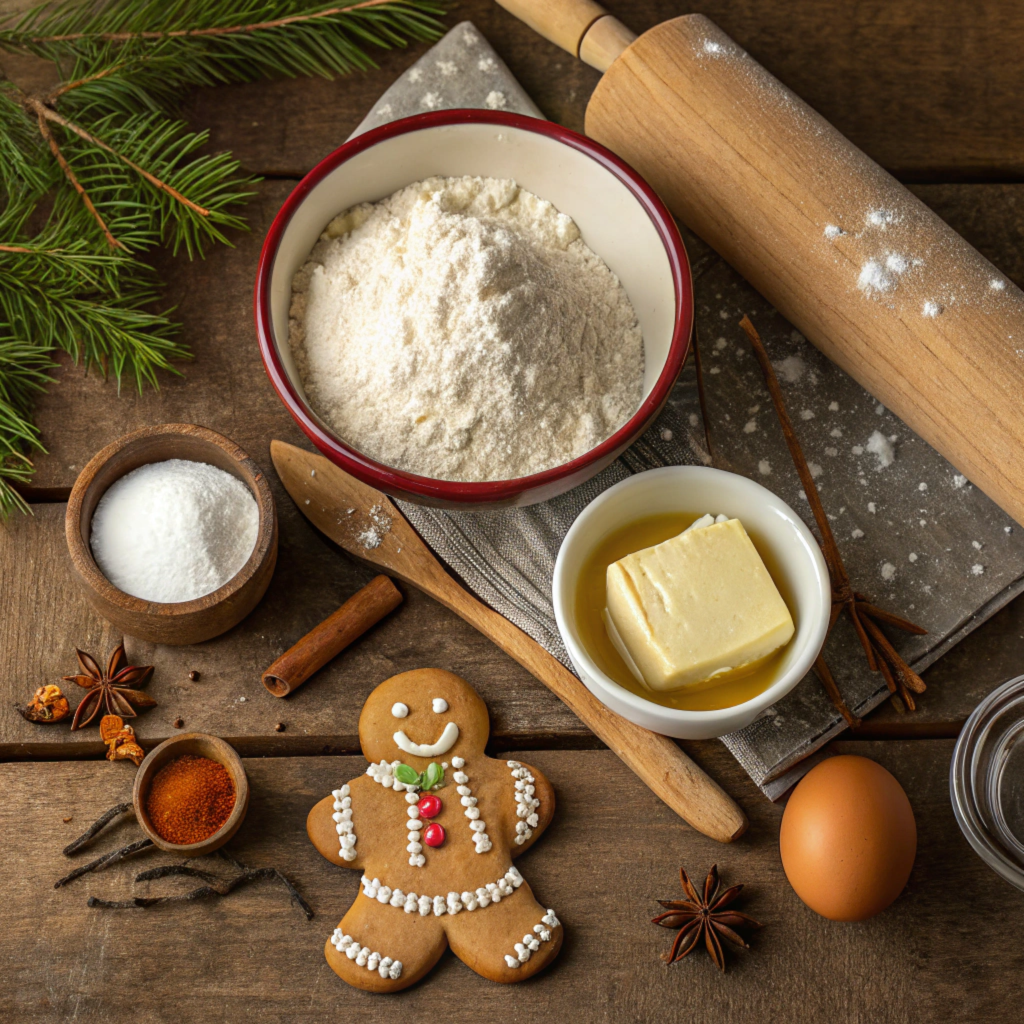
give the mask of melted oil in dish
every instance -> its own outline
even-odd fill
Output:
[[[662,542],[679,534],[704,514],[668,513],[641,519],[612,533],[597,545],[584,564],[577,583],[574,613],[580,639],[601,670],[626,689],[647,700],[675,709],[694,711],[715,710],[735,706],[761,694],[777,680],[786,645],[764,659],[738,670],[718,676],[708,682],[676,691],[660,692],[647,689],[632,674],[608,637],[602,616],[606,603],[606,572],[609,565],[627,555]],[[747,530],[748,534],[792,614],[794,605],[770,552],[754,532]]]

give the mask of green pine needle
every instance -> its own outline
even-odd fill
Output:
[[[326,3],[292,0],[67,0],[38,7],[0,29],[0,50],[34,55],[55,63],[64,83],[47,96],[27,96],[0,75],[0,520],[28,506],[15,488],[32,479],[32,453],[44,451],[31,415],[35,396],[49,381],[56,349],[121,381],[158,387],[160,371],[178,373],[174,363],[190,357],[167,310],[160,312],[160,281],[139,256],[159,245],[197,259],[211,243],[231,244],[227,232],[246,228],[240,213],[258,179],[246,176],[230,153],[207,153],[208,133],[192,131],[178,116],[188,88],[280,76],[333,76],[376,66],[366,48],[386,49],[439,38],[444,4],[435,0],[372,0]]]
[[[72,0],[52,6],[45,5],[28,12],[14,28],[0,31],[0,47],[27,51],[54,60],[98,54],[119,47],[130,61],[146,50],[156,59],[174,58],[180,82],[210,84],[275,76],[331,76],[376,66],[362,48],[368,45],[383,49],[406,45],[408,40],[432,40],[441,36],[443,5],[433,0],[370,0],[327,3],[298,0],[223,0],[211,4],[184,0],[113,0],[96,13],[92,0]]]
[[[49,372],[53,365],[48,349],[17,339],[7,324],[0,324],[0,518],[5,518],[14,510],[28,511],[28,506],[13,485],[27,483],[33,472],[29,452],[43,450],[38,431],[30,419],[32,398],[49,383]]]

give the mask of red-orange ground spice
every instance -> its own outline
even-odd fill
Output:
[[[146,811],[155,830],[166,841],[183,845],[199,842],[214,834],[230,816],[236,797],[233,782],[225,767],[212,759],[186,753],[170,761],[155,774],[146,801]]]

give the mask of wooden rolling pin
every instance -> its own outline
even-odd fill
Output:
[[[468,593],[447,573],[415,531],[384,494],[353,478],[323,457],[276,440],[271,443],[271,458],[281,480],[301,511],[315,526],[351,554],[374,564],[423,591],[474,626],[555,693],[595,735],[608,745],[667,805],[700,832],[722,842],[731,842],[744,832],[748,822],[739,806],[668,738],[643,729],[606,708],[571,672],[524,632]],[[364,538],[369,534],[380,542],[368,548]]]
[[[919,200],[762,67],[707,17],[690,14],[659,25],[638,38],[592,0],[497,0],[547,38],[605,73],[588,104],[585,132],[612,150],[643,174],[678,217],[722,255],[821,350],[855,378],[1019,522],[1024,522],[1024,294]]]

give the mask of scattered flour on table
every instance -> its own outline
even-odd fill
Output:
[[[569,462],[604,441],[636,411],[641,398],[644,367],[643,342],[635,311],[617,277],[584,243],[572,219],[508,179],[428,178],[378,203],[357,206],[334,219],[293,281],[290,340],[309,402],[343,439],[379,462],[438,479],[477,481],[515,478]]]
[[[877,471],[881,471],[891,465],[895,459],[895,451],[892,442],[876,429],[870,436],[865,446],[866,450],[877,457]]]
[[[249,487],[228,472],[205,463],[174,459],[141,466],[113,483],[102,496],[93,515],[90,542],[93,555],[102,573],[120,590],[146,601],[177,603],[196,599],[219,589],[242,569],[255,547],[259,525],[259,509]]]
[[[788,383],[797,383],[804,375],[806,368],[804,361],[800,357],[791,355],[772,364],[778,376],[784,381]]]

